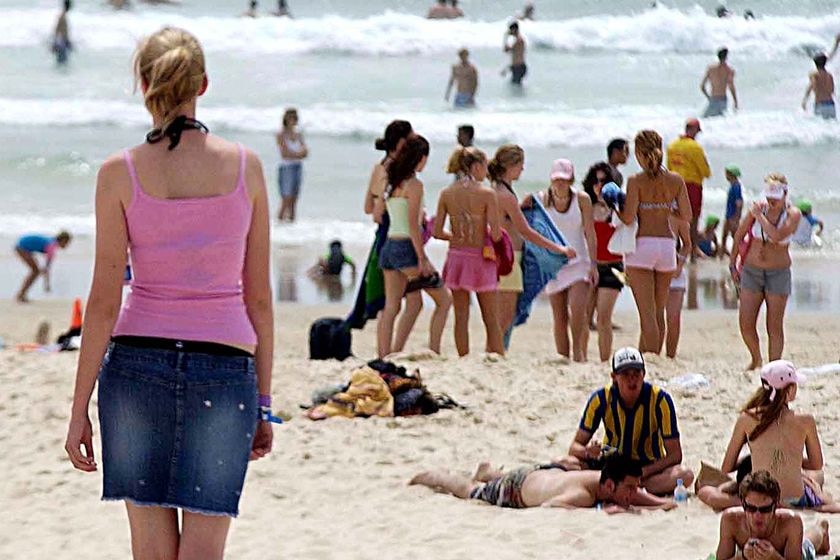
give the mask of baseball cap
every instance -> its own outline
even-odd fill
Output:
[[[686,127],[693,127],[698,129],[698,131],[702,130],[700,122],[697,118],[693,118],[693,117],[686,120]]]
[[[638,369],[645,370],[645,365],[643,357],[639,351],[639,350],[633,347],[624,347],[615,351],[611,361],[613,373],[617,374],[627,369],[633,368]]]
[[[562,158],[554,160],[551,168],[550,179],[552,180],[557,179],[570,180],[574,178],[574,167],[571,161]]]
[[[793,363],[787,360],[776,360],[768,363],[762,367],[760,374],[762,384],[772,389],[770,397],[773,401],[777,389],[782,389],[793,383],[800,384],[806,381],[805,377],[797,371]]]
[[[740,177],[741,173],[740,168],[736,165],[732,164],[725,166],[725,171],[736,177]]]
[[[782,200],[787,193],[788,187],[786,184],[775,181],[766,182],[763,192],[763,196],[768,199]]]

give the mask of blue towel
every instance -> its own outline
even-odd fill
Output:
[[[516,316],[513,325],[517,326],[525,323],[529,317],[533,301],[547,284],[568,261],[566,256],[557,254],[525,240],[523,248],[522,261],[524,290],[518,297]],[[533,196],[534,203],[532,209],[522,211],[530,226],[544,237],[562,246],[567,246],[566,240],[548,215],[537,196]]]

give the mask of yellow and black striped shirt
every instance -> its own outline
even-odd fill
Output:
[[[605,430],[604,444],[616,448],[621,455],[647,463],[653,462],[665,456],[664,440],[679,438],[676,414],[673,402],[669,394],[662,389],[645,382],[635,406],[629,409],[622,404],[617,386],[611,384],[592,393],[584,410],[579,427],[583,430],[594,434],[603,420]]]

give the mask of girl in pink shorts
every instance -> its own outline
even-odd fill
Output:
[[[628,179],[625,207],[619,214],[622,221],[629,225],[638,220],[638,229],[635,252],[625,255],[625,264],[627,277],[636,303],[640,321],[640,351],[660,353],[665,340],[666,322],[665,311],[672,279],[677,268],[676,241],[669,219],[690,222],[691,210],[685,184],[680,176],[667,170],[662,166],[663,154],[661,136],[654,130],[643,130],[635,137],[635,152],[642,171]]]
[[[459,177],[454,183],[441,191],[436,215],[434,237],[449,241],[449,249],[443,271],[443,277],[446,287],[452,291],[455,320],[454,330],[456,347],[460,357],[469,353],[468,321],[469,317],[469,292],[476,292],[486,331],[486,351],[504,355],[502,336],[498,321],[497,298],[496,290],[498,285],[497,265],[492,253],[486,250],[488,230],[492,241],[498,241],[501,236],[497,203],[495,191],[482,183],[487,175],[487,159],[484,153],[474,147],[458,148],[457,158]],[[450,231],[443,230],[448,215]]]

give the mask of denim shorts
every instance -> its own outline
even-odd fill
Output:
[[[132,347],[112,342],[99,372],[98,403],[102,442],[103,500],[125,500],[137,505],[179,508],[196,513],[236,517],[258,416],[256,378],[253,358]]]
[[[388,238],[382,248],[379,255],[379,267],[384,270],[397,270],[414,267],[418,267],[418,258],[413,246],[411,239]]]
[[[291,163],[284,163],[279,166],[278,175],[279,190],[281,198],[295,197],[299,197],[302,180],[302,162],[293,162]]]

